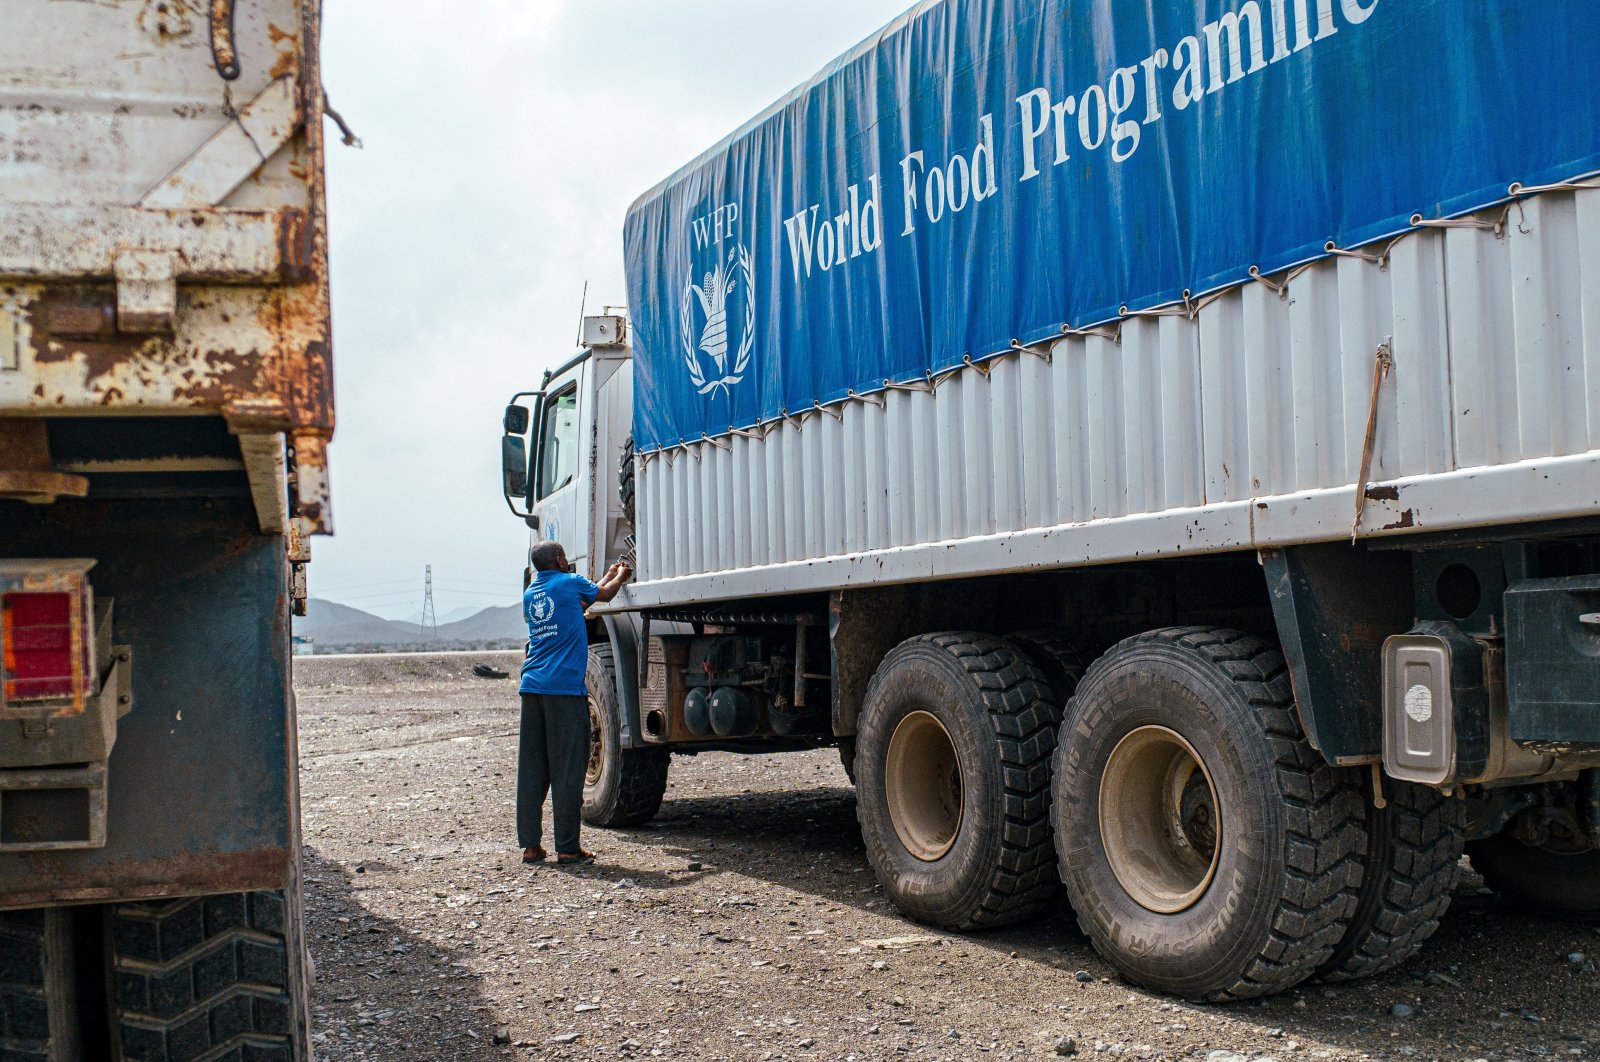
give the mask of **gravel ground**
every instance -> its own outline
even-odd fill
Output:
[[[600,864],[579,870],[522,867],[513,831],[517,707],[512,682],[473,678],[470,664],[486,660],[514,670],[515,653],[297,660],[309,938],[318,973],[312,1005],[319,1059],[996,1059],[1102,1055],[1240,1062],[1244,1059],[1591,1057],[1600,1047],[1600,937],[1595,930],[1534,920],[1504,906],[1469,873],[1441,930],[1416,959],[1391,974],[1349,986],[1312,985],[1268,1001],[1223,1007],[1183,1003],[1125,984],[1098,958],[1065,909],[1026,927],[965,937],[926,929],[898,916],[875,884],[858,835],[853,794],[833,750],[769,757],[676,757],[662,814],[645,829],[584,832]]]

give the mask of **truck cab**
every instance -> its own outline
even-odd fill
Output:
[[[668,752],[695,754],[704,751],[779,752],[837,744],[825,694],[832,677],[819,662],[828,660],[825,595],[759,613],[658,610],[646,613],[630,609],[628,586],[611,605],[591,610],[589,691],[594,740],[585,798],[585,819],[598,826],[626,825],[652,816],[664,792]],[[505,411],[501,467],[507,504],[531,529],[531,543],[562,542],[574,570],[596,581],[614,561],[637,567],[635,531],[637,469],[631,431],[635,373],[626,318],[610,314],[584,319],[585,350],[545,375],[538,390],[515,395]]]
[[[508,409],[503,457],[505,490],[509,506],[526,520],[534,542],[561,542],[576,571],[597,580],[610,564],[631,555],[631,526],[618,485],[618,470],[630,440],[633,391],[633,363],[626,342],[626,319],[618,315],[585,318],[584,334],[588,344],[577,356],[546,373],[538,391],[516,396]]]

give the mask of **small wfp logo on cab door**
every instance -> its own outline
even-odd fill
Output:
[[[755,306],[753,260],[747,245],[738,239],[740,208],[732,202],[690,222],[696,258],[682,297],[679,325],[685,363],[691,382],[702,396],[720,390],[725,393],[742,380],[748,365],[755,337]],[[692,274],[705,267],[698,280]]]

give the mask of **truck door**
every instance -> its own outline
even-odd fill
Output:
[[[586,507],[580,505],[580,499],[587,497],[588,463],[579,458],[586,435],[582,422],[592,417],[592,410],[580,403],[581,385],[588,368],[584,364],[567,383],[556,384],[542,404],[535,453],[533,514],[537,517],[535,540],[562,542],[576,571],[587,572],[590,537],[585,519]]]

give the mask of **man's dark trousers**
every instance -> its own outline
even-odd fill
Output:
[[[540,847],[542,810],[547,792],[552,796],[555,852],[571,854],[579,852],[579,828],[583,786],[589,754],[590,722],[586,697],[522,693],[521,698],[521,721],[517,791],[517,827],[520,846],[525,849]]]

